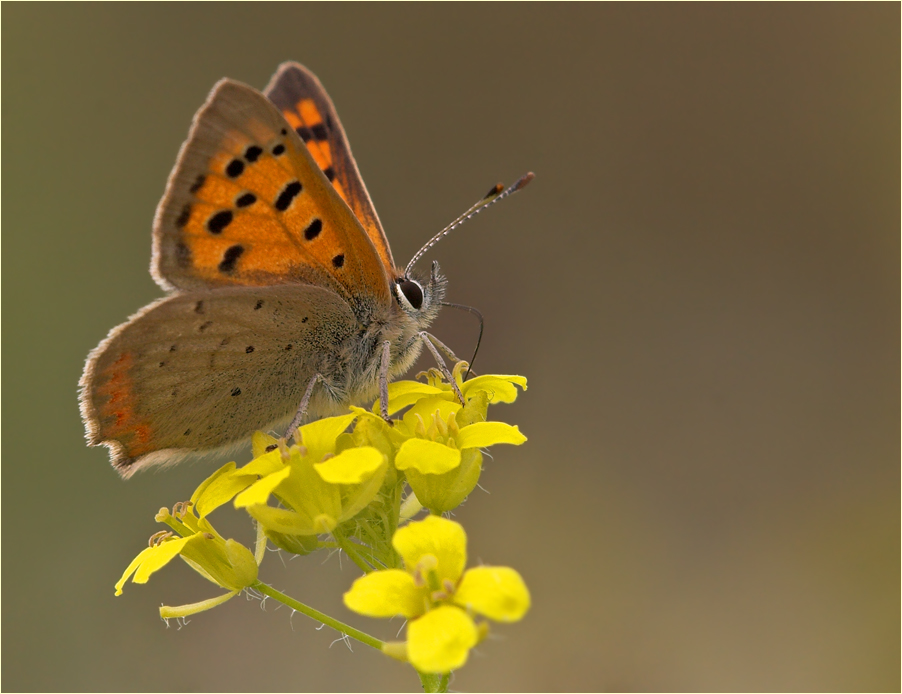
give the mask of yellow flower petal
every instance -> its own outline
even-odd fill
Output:
[[[439,388],[423,383],[415,381],[399,381],[388,384],[388,411],[390,415],[407,406],[416,402],[425,396],[441,394],[443,391]],[[372,411],[378,414],[381,400],[377,400]]]
[[[513,569],[506,567],[486,567],[469,568],[464,574],[453,599],[456,604],[500,622],[512,622],[520,620],[529,609],[531,602],[528,590],[520,575]]]
[[[236,508],[245,508],[249,506],[260,504],[265,504],[276,487],[289,477],[291,471],[290,467],[285,466],[282,470],[264,477],[253,484],[235,498],[234,504]]]
[[[487,392],[491,403],[510,403],[516,400],[518,391],[515,385],[520,386],[523,390],[527,390],[527,379],[521,376],[513,375],[482,375],[464,382],[461,390],[466,398],[479,390]]]
[[[190,498],[194,503],[198,516],[204,517],[220,506],[230,501],[236,495],[253,483],[254,478],[248,475],[239,474],[235,476],[236,465],[233,461],[218,470],[201,484]]]
[[[449,579],[455,584],[460,577],[466,564],[466,534],[461,524],[436,516],[430,516],[421,521],[411,523],[397,530],[394,535],[392,544],[404,560],[406,568],[412,572],[417,570],[417,566],[424,555],[432,555],[438,562],[436,569],[439,579]]]
[[[300,428],[302,445],[308,449],[310,456],[318,462],[326,453],[334,452],[338,436],[344,432],[357,416],[354,412],[346,415],[325,418],[306,425]]]
[[[372,617],[390,617],[398,615],[411,618],[421,615],[426,610],[427,592],[426,587],[417,587],[411,574],[399,569],[389,569],[373,572],[358,578],[344,595],[344,604],[350,609],[360,614]]]
[[[277,439],[261,431],[256,431],[252,436],[252,452],[253,458],[257,458],[267,453],[266,448],[274,444],[278,443]]]
[[[470,649],[478,643],[478,631],[471,618],[461,609],[447,605],[443,605],[410,622],[407,629],[408,646],[407,653],[410,663],[419,671],[429,673],[444,673],[458,668],[465,664]]]
[[[439,443],[423,439],[414,438],[404,442],[398,452],[395,459],[395,465],[397,469],[402,470],[413,468],[424,474],[442,474],[459,466],[461,459],[460,451]]]
[[[518,427],[499,422],[482,422],[471,424],[462,428],[456,438],[456,442],[460,449],[471,448],[480,448],[502,443],[519,445],[526,441],[526,437],[520,432]]]
[[[365,446],[350,449],[321,463],[314,464],[314,468],[323,480],[332,484],[360,484],[374,475],[385,462],[385,456],[374,447]]]
[[[146,550],[139,555],[144,557],[133,578],[133,583],[147,583],[151,574],[160,569],[180,553],[184,547],[194,536],[168,540]]]
[[[265,476],[281,470],[285,465],[284,461],[283,463],[280,450],[273,450],[256,458],[236,471],[235,475],[261,476]]]
[[[119,580],[115,585],[115,595],[118,596],[122,594],[122,589],[124,585],[136,570],[155,549],[155,547],[147,547],[134,558],[128,566]]]

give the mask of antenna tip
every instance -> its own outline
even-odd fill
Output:
[[[503,184],[499,183],[490,189],[486,195],[484,196],[483,200],[487,200],[496,196],[501,193],[504,189]]]
[[[528,172],[517,181],[512,188],[512,193],[520,190],[523,188],[535,178],[535,174],[532,172]]]

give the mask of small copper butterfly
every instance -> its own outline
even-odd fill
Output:
[[[428,277],[395,266],[386,236],[356,166],[335,108],[316,76],[298,63],[283,63],[263,93],[229,78],[218,82],[195,117],[155,215],[151,275],[169,294],[145,307],[115,329],[89,355],[80,384],[80,403],[89,445],[107,445],[114,466],[124,478],[150,465],[174,463],[193,453],[214,451],[244,441],[255,431],[291,421],[294,428],[306,412],[320,416],[345,412],[349,403],[364,403],[385,392],[387,381],[407,371],[425,344],[438,356],[424,332],[439,312],[447,285],[435,262]],[[531,173],[503,193],[499,185],[465,217],[531,181]]]

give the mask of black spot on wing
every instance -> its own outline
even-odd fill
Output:
[[[191,204],[187,203],[183,208],[181,212],[175,222],[176,228],[182,228],[186,225],[189,220],[191,212]]]
[[[231,396],[237,396],[241,394],[241,392],[240,388],[235,387],[231,392]]]
[[[332,258],[332,262],[335,268],[342,268],[345,259],[344,254],[339,254]]]
[[[208,219],[207,224],[207,228],[210,233],[217,234],[221,234],[224,229],[233,221],[233,213],[228,210],[223,210],[218,212]]]
[[[241,159],[234,159],[227,165],[225,170],[227,175],[232,178],[236,178],[241,175],[244,170],[245,166]]]
[[[189,192],[196,193],[203,185],[205,181],[206,177],[204,174],[200,174],[196,179],[189,189]]]
[[[304,233],[305,238],[309,241],[314,239],[321,233],[323,225],[321,219],[316,218],[305,228]]]
[[[280,143],[273,147],[271,151],[274,156],[278,156],[282,155],[285,151],[285,146]]]
[[[236,206],[240,208],[249,206],[256,202],[257,198],[253,193],[247,192],[238,197],[236,201]]]
[[[323,171],[323,172],[327,178],[330,182],[334,181],[336,174],[334,169],[331,165]]]
[[[246,160],[251,163],[255,162],[259,157],[262,153],[263,149],[256,145],[250,145],[245,151],[244,155]]]
[[[233,245],[226,250],[222,260],[218,266],[219,271],[225,274],[229,274],[233,271],[238,260],[244,252],[244,247],[240,245]]]
[[[302,186],[300,182],[295,180],[286,185],[280,193],[275,202],[274,205],[279,211],[284,211],[288,209],[295,198],[302,191]]]

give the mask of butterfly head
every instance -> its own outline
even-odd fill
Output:
[[[434,260],[428,279],[417,272],[405,272],[396,278],[393,285],[394,298],[400,309],[423,329],[431,323],[437,315],[445,293],[447,282],[446,278],[439,273],[439,265]]]

